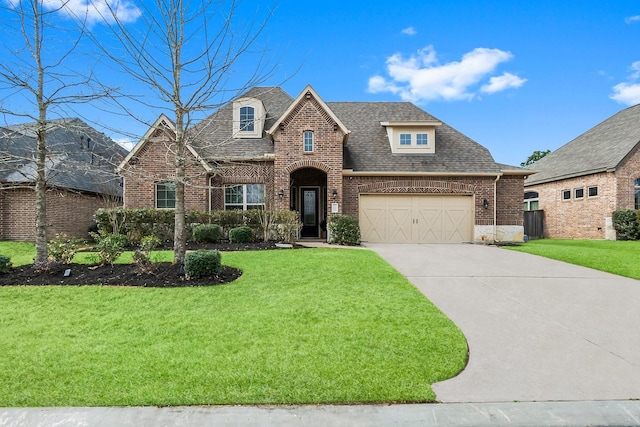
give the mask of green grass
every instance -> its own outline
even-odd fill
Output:
[[[244,275],[233,284],[211,287],[160,289],[86,286],[80,287],[0,287],[0,407],[31,406],[92,406],[321,403],[338,402],[395,402],[434,401],[431,384],[454,376],[466,366],[466,342],[460,330],[397,272],[371,251],[338,249],[307,249],[302,250],[223,253],[223,263],[243,269]]]
[[[14,267],[33,263],[36,253],[34,244],[25,242],[18,242],[0,241],[0,255],[9,256]]]
[[[637,259],[640,252],[640,241],[579,240],[541,239],[531,241],[520,246],[508,247],[510,249],[542,256],[603,271],[640,280],[640,264]]]

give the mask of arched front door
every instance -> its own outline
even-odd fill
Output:
[[[326,236],[327,196],[327,174],[319,169],[311,168],[303,168],[291,173],[291,209],[299,212],[300,218],[303,226],[301,232],[301,238],[318,238]]]

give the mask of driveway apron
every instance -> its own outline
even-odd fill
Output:
[[[366,244],[405,276],[463,331],[469,346],[469,364],[457,377],[435,384],[433,388],[440,402],[575,401],[582,400],[620,400],[640,398],[640,281],[625,278],[536,256],[485,245]]]

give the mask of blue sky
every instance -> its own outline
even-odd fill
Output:
[[[411,101],[488,148],[497,162],[518,165],[535,150],[556,149],[620,110],[640,102],[640,2],[636,1],[472,1],[401,1],[397,5],[359,1],[313,1],[279,0],[260,40],[277,60],[273,75],[265,84],[281,86],[294,97],[309,83],[325,101]],[[102,113],[100,119],[110,127],[129,126],[128,132],[142,134],[146,131],[142,126]],[[249,16],[266,11],[267,3],[246,1],[241,10]],[[136,21],[135,3],[122,0],[121,4],[128,5],[132,22]],[[157,112],[142,110],[138,112],[152,122]],[[86,0],[73,0],[81,4]]]

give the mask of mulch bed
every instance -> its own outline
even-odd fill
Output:
[[[186,280],[182,266],[169,263],[155,263],[151,272],[142,271],[136,264],[119,264],[103,266],[96,266],[77,264],[65,265],[53,264],[48,272],[41,273],[35,272],[31,265],[14,268],[7,274],[0,274],[0,286],[19,285],[92,285],[152,287],[180,287],[209,286],[229,283],[240,277],[243,272],[232,267],[224,266],[218,275]],[[233,243],[205,244],[200,245],[188,244],[186,250],[203,249],[213,249],[222,251],[264,250],[279,249],[273,242],[243,243]],[[63,277],[66,269],[71,269],[69,277]],[[172,248],[171,244],[166,248]]]

